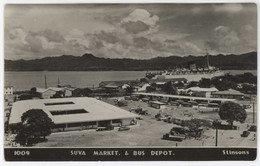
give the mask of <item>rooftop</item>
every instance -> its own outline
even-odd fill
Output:
[[[147,93],[136,92],[132,94],[135,95],[139,95],[150,96],[165,97],[175,98],[182,99],[200,100],[211,101],[233,101],[234,103],[235,99],[218,98],[213,98],[199,97],[187,96],[173,95],[163,94]]]
[[[228,89],[230,90],[222,91],[215,92],[212,94],[221,95],[242,95],[240,96],[244,95],[244,94],[238,91],[233,89]]]
[[[17,123],[21,121],[21,117],[23,113],[31,109],[41,109],[52,119],[55,124],[70,123],[82,122],[95,121],[105,120],[118,119],[124,119],[133,118],[137,117],[137,115],[129,112],[117,107],[96,99],[94,98],[82,97],[77,98],[66,98],[52,99],[48,99],[28,100],[20,101],[13,103],[12,109],[9,122],[11,124]],[[57,114],[57,112],[64,112],[63,115]]]
[[[188,89],[188,90],[200,92],[214,92],[219,90],[214,87],[210,88],[205,88],[195,87],[191,87],[189,88]]]
[[[181,81],[185,81],[183,82],[188,81],[186,78],[174,78],[172,79],[152,79],[148,80],[150,84],[151,83],[162,82],[168,82],[171,81],[169,82]]]
[[[154,103],[160,105],[167,105],[165,103],[157,101],[150,101],[150,103]]]

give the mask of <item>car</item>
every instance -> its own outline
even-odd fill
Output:
[[[134,101],[139,101],[139,98],[134,96],[133,96],[130,98]]]
[[[148,110],[142,110],[138,112],[140,113],[138,114],[144,115],[148,115]]]
[[[108,130],[107,127],[100,127],[95,130],[97,131],[103,131]]]
[[[142,120],[143,120],[143,117],[141,116],[140,116],[135,119]]]
[[[130,130],[130,128],[126,126],[122,126],[117,130],[120,131],[125,131]]]
[[[251,133],[248,131],[243,131],[243,134],[242,132],[241,137],[249,137],[247,136]]]
[[[167,117],[166,117],[162,116],[164,117],[160,117],[156,120],[161,121],[167,120]]]
[[[121,100],[117,102],[117,104],[119,107],[123,106],[127,106],[128,104],[129,103],[125,100]]]
[[[254,125],[250,126],[250,128],[248,130],[248,131],[255,132],[257,131],[257,127]]]
[[[248,104],[244,104],[243,107],[245,109],[250,109],[251,107],[252,106]]]

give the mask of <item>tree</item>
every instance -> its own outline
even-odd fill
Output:
[[[134,87],[133,86],[130,86],[126,87],[125,91],[126,95],[131,95],[134,91]]]
[[[65,96],[64,92],[62,91],[58,91],[50,98],[61,98]]]
[[[164,91],[169,94],[178,94],[177,89],[173,86],[172,82],[168,81],[170,82],[165,83],[164,86]]]
[[[83,96],[89,96],[93,93],[91,89],[89,88],[85,88],[82,90]]]
[[[211,84],[213,84],[218,90],[222,91],[230,89],[235,89],[237,86],[236,82],[232,81],[233,80],[226,78],[229,76],[226,76],[222,77],[218,77],[214,78],[211,80]]]
[[[222,120],[226,120],[230,125],[233,129],[233,121],[239,121],[240,123],[244,123],[247,116],[245,109],[243,109],[243,107],[236,103],[232,102],[226,102],[222,104],[219,111],[219,115]]]
[[[34,97],[30,94],[22,94],[18,97],[20,101],[21,100],[25,100],[32,99]]]
[[[202,78],[199,82],[199,87],[202,88],[210,88],[211,84],[211,80],[206,78]]]
[[[174,86],[178,88],[184,88],[185,85],[183,85],[185,84],[180,81],[176,82],[178,83],[174,83]]]
[[[44,111],[40,109],[31,109],[24,113],[23,114],[21,118],[21,123],[18,124],[17,131],[16,142],[18,142],[24,145],[27,145],[28,143],[28,139],[31,139],[33,143],[34,142],[38,142],[42,136],[45,140],[45,137],[51,134],[51,129],[54,125],[53,121],[52,121]]]
[[[152,92],[156,90],[156,88],[152,86],[147,86],[146,89],[147,92]]]
[[[38,88],[35,87],[31,88],[30,93],[32,96],[36,97],[37,95],[37,89]]]
[[[200,119],[193,119],[189,120],[184,120],[183,122],[183,126],[188,127],[188,129],[189,129],[187,133],[189,137],[193,137],[197,138],[201,137],[201,135],[203,131],[202,127],[203,125],[203,121]]]
[[[149,80],[146,76],[145,78],[141,78],[140,81],[140,82],[149,83]]]
[[[193,87],[197,87],[199,83],[200,82],[195,81],[191,81],[190,83],[189,81],[189,85],[188,83],[187,88]]]

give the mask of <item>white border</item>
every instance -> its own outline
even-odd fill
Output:
[[[254,166],[260,164],[259,159],[259,128],[258,131],[258,148],[257,152],[258,158],[254,161],[212,161],[198,162],[192,161],[186,162],[182,161],[182,162],[178,161],[152,162],[85,162],[47,162],[49,163],[41,162],[7,162],[4,160],[3,141],[3,131],[4,127],[3,122],[3,116],[4,112],[3,107],[4,100],[3,102],[4,74],[4,30],[3,25],[4,20],[3,14],[4,16],[4,5],[7,4],[61,4],[65,3],[69,4],[92,3],[256,3],[258,12],[258,28],[259,26],[259,0],[161,0],[163,1],[155,0],[123,0],[125,1],[119,0],[0,0],[0,57],[1,55],[0,64],[0,86],[1,84],[0,93],[0,100],[2,111],[0,114],[0,130],[1,134],[0,139],[0,165],[22,165],[20,164],[32,166],[37,165],[49,164],[57,166],[72,165],[113,165],[118,166],[125,165],[129,165],[144,166],[142,165],[156,166],[162,164],[165,166],[172,165],[176,165],[180,166],[185,165],[205,166],[212,165],[217,166],[221,165]],[[258,128],[259,126],[259,113],[258,115]],[[257,51],[259,51],[259,41],[258,44]],[[260,91],[258,86],[258,95]],[[259,57],[258,60],[258,68],[259,66]],[[258,83],[260,80],[258,77]],[[258,103],[260,101],[258,97]],[[258,35],[259,40],[259,32]],[[259,103],[258,106],[259,109]]]

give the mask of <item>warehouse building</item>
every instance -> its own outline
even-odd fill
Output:
[[[94,98],[82,97],[77,98],[69,98],[51,99],[27,100],[15,102],[13,105],[9,121],[9,124],[12,125],[21,122],[21,116],[27,111],[31,109],[41,109],[51,118],[55,125],[53,131],[61,131],[80,130],[96,128],[101,127],[105,127],[109,125],[118,126],[124,125],[125,126],[133,124],[136,120],[137,115],[129,112],[117,107],[96,99]]]
[[[230,90],[222,91],[214,92],[212,95],[212,97],[217,98],[221,98],[236,99],[242,99],[244,96],[244,94],[238,91],[233,89],[228,89]]]

